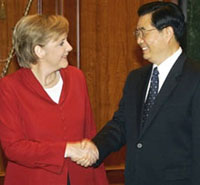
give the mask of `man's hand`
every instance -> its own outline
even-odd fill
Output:
[[[71,158],[71,160],[82,166],[86,167],[90,166],[95,163],[98,159],[99,157],[99,153],[97,148],[93,142],[87,139],[85,139],[80,142],[68,143],[67,146],[67,156]]]

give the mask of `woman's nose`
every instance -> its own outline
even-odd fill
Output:
[[[73,49],[71,45],[70,45],[68,41],[67,42],[66,49],[67,51],[71,51]]]

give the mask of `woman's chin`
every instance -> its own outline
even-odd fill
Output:
[[[62,63],[61,68],[65,68],[68,67],[69,63],[70,62],[66,61]]]

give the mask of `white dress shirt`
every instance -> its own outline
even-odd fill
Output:
[[[44,89],[52,100],[56,103],[58,104],[59,102],[60,97],[62,89],[63,83],[63,81],[61,75],[60,76],[59,81],[56,85],[51,88],[44,88]]]
[[[152,75],[153,70],[156,66],[158,69],[159,73],[158,78],[159,76],[159,85],[158,92],[159,92],[161,88],[164,83],[165,79],[166,79],[168,74],[178,58],[181,54],[182,53],[182,49],[180,46],[179,48],[174,54],[169,57],[159,65],[153,64],[153,66],[151,74]],[[145,98],[146,100],[147,96],[150,86],[150,79],[148,85],[148,86],[146,94],[146,98]]]

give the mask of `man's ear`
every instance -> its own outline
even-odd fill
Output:
[[[41,46],[37,45],[34,47],[34,50],[35,54],[38,58],[42,58],[45,54],[45,51],[44,50]]]
[[[169,27],[164,28],[164,33],[167,40],[168,41],[169,41],[174,37],[175,37],[173,28],[171,26],[167,26]]]

